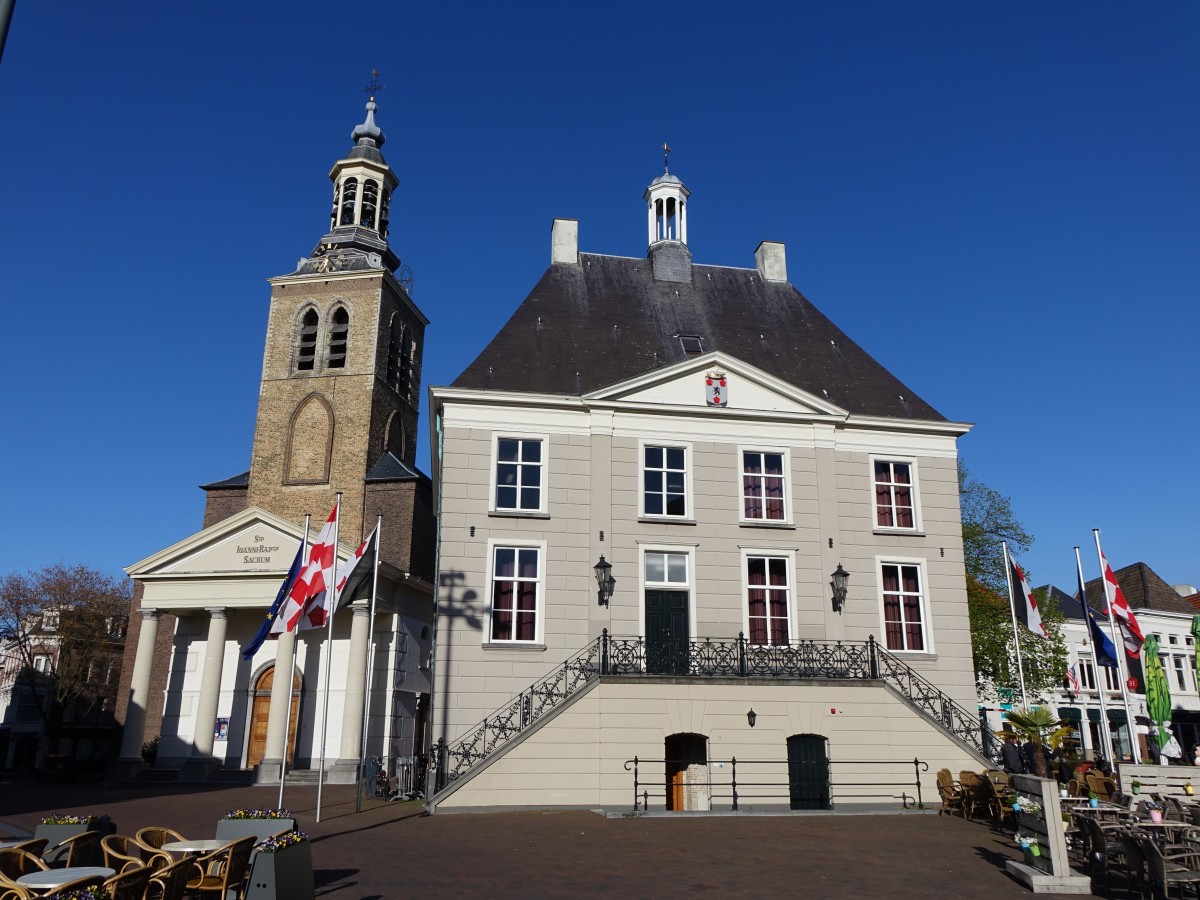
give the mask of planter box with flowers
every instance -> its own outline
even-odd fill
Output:
[[[45,858],[47,863],[53,864],[59,857],[51,851],[62,841],[88,831],[99,831],[102,837],[116,833],[116,826],[108,816],[53,814],[42,818],[35,830],[34,838],[44,838],[48,840]],[[80,865],[90,865],[100,861],[100,849],[97,843],[93,860],[76,861]],[[66,850],[61,853],[65,860]]]
[[[71,890],[64,893],[56,893],[52,895],[56,900],[112,900],[112,896],[107,890],[102,887],[90,887],[88,888],[80,888]]]
[[[218,821],[215,836],[217,840],[232,841],[250,835],[261,841],[274,834],[285,831],[295,831],[296,821],[294,815],[286,809],[264,808],[262,809],[235,809],[226,813],[225,817]]]
[[[256,845],[244,894],[244,900],[314,900],[315,888],[310,841],[304,832],[293,831],[278,838],[268,838]]]

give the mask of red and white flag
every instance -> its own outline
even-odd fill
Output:
[[[328,601],[328,586],[333,585],[336,556],[335,537],[340,506],[336,503],[334,508],[317,538],[310,546],[307,563],[294,584],[272,628],[272,634],[306,630],[323,626],[326,621]]]
[[[1138,622],[1130,609],[1122,590],[1104,554],[1100,550],[1100,557],[1103,569],[1103,578],[1107,610],[1111,609],[1115,622],[1122,632],[1124,645],[1129,656],[1136,658],[1145,639]]]
[[[1020,594],[1022,599],[1016,603],[1016,611],[1018,619],[1031,631],[1041,637],[1049,637],[1043,624],[1035,596],[1020,566],[1010,557],[1014,586]]]

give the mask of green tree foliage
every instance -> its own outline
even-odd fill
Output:
[[[1007,541],[1010,553],[1018,558],[1033,543],[1033,538],[1016,519],[1009,499],[992,488],[972,478],[960,459],[958,472],[963,525],[963,539],[969,613],[976,679],[981,698],[1020,702],[1021,686],[1014,646],[1012,617],[1001,542]],[[1041,591],[1035,592],[1048,638],[1042,638],[1018,625],[1026,693],[1031,703],[1060,685],[1065,677],[1067,654],[1061,629],[1064,618],[1062,612]]]
[[[25,692],[27,698],[33,700],[49,732],[55,732],[65,708],[70,707],[83,716],[106,700],[114,701],[131,597],[131,583],[81,565],[68,566],[60,564],[25,573],[11,573],[0,578],[0,647],[4,656],[4,681],[0,689]]]

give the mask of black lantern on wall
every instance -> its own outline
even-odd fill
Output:
[[[612,565],[608,563],[602,554],[597,564],[593,567],[599,590],[598,593],[598,604],[607,606],[611,596],[613,581],[611,573]]]
[[[747,719],[749,727],[753,728],[756,723],[757,715],[753,708],[750,708],[747,714]]]
[[[847,595],[849,574],[844,569],[839,561],[837,568],[831,575],[831,585],[833,592],[832,603],[832,607],[835,612],[842,613]]]

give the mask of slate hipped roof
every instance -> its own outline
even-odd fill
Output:
[[[1114,571],[1114,575],[1131,609],[1141,609],[1192,614],[1197,611],[1144,562],[1139,562]],[[1088,604],[1097,612],[1105,611],[1106,605],[1102,581],[1098,578],[1085,583]]]
[[[823,315],[790,283],[764,281],[757,269],[691,265],[690,281],[655,281],[652,260],[580,253],[578,264],[553,264],[491,342],[452,384],[457,388],[579,396],[687,360],[679,335],[700,337],[701,353],[717,351],[748,363],[819,398],[826,399],[856,415],[943,421],[944,417],[892,375]]]

